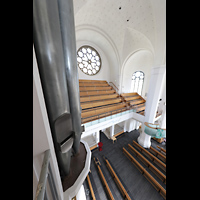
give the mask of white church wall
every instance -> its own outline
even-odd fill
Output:
[[[149,81],[150,81],[151,70],[153,63],[153,56],[151,52],[147,50],[140,50],[136,52],[129,57],[124,64],[121,76],[121,89],[122,93],[126,93],[130,92],[131,87],[132,75],[135,71],[143,71],[145,75],[143,88],[142,91],[142,96],[144,97],[148,90]]]
[[[76,28],[76,46],[77,50],[83,45],[89,45],[95,48],[99,53],[101,57],[102,63],[101,69],[96,75],[92,76],[87,75],[83,73],[80,69],[78,71],[79,75],[79,79],[100,80],[107,80],[108,82],[112,82],[117,86],[119,86],[119,81],[118,83],[119,77],[119,62],[112,43],[106,34],[102,31],[94,28],[95,27],[89,26],[79,26],[77,27]]]

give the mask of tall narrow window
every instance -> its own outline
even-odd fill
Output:
[[[133,73],[132,77],[131,88],[131,92],[136,92],[140,95],[142,94],[142,90],[144,81],[144,73],[141,71],[137,71]]]

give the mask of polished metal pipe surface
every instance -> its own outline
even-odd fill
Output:
[[[70,111],[72,115],[72,123],[74,134],[74,141],[73,148],[76,155],[79,151],[81,132],[81,108],[80,103],[79,84],[78,71],[77,64],[76,45],[75,30],[74,17],[73,0],[58,0],[59,13],[60,17],[60,23],[63,47],[64,61],[66,73],[68,89],[68,93],[70,105]]]
[[[48,115],[49,120],[57,158],[59,167],[60,173],[64,176],[69,174],[71,154],[71,148],[67,153],[62,153],[60,149],[61,143],[72,134],[72,124],[70,114],[70,109],[69,105],[68,92],[65,69],[61,35],[59,17],[58,4],[56,0],[33,0],[33,39],[36,55],[44,97]]]

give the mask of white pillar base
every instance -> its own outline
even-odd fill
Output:
[[[137,139],[138,143],[143,147],[146,148],[150,148],[151,144],[151,136],[146,134],[145,132],[142,132],[138,138]]]

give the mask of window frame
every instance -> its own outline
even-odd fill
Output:
[[[77,65],[80,70],[85,74],[91,76],[93,76],[97,74],[98,74],[101,69],[102,63],[101,57],[98,51],[94,48],[88,45],[84,45],[80,47],[77,51],[77,59],[81,56],[78,55],[79,52],[82,52],[84,57],[84,54],[85,56],[87,52],[85,53],[80,50],[84,48],[87,50],[89,47],[92,51],[89,54],[93,54],[92,53],[93,50],[96,54],[97,55],[94,55],[99,57],[99,60],[94,59],[97,61],[95,62],[99,61],[100,63],[99,67],[96,63],[97,68],[98,66],[99,68],[97,71],[95,68],[96,72],[95,74],[94,74],[91,68],[92,74],[89,74],[88,70],[89,72],[89,70],[86,66],[85,68],[85,63],[84,65],[83,60],[80,62],[77,60]],[[82,63],[83,65],[83,68],[80,68],[79,64]],[[87,59],[88,58],[90,62],[88,63],[90,64],[92,63],[90,59],[89,59],[87,55]],[[83,70],[84,68],[87,69],[87,72],[84,72]],[[86,60],[85,62],[87,62]]]
[[[139,95],[143,95],[142,94],[144,83],[145,75],[143,71],[137,70],[139,71],[135,71],[132,75],[132,76],[131,80],[132,78],[131,85],[131,92],[137,92]],[[142,79],[142,82],[143,80],[141,90],[141,94],[139,94],[138,87],[139,89],[139,83]],[[139,78],[138,83],[137,90],[134,91],[134,89],[136,86],[135,87],[136,82],[136,78]],[[140,73],[139,77],[136,77],[135,75],[135,80],[133,77],[137,72],[141,72]],[[143,75],[143,78],[140,78],[141,74]],[[134,84],[133,82],[134,80]]]

